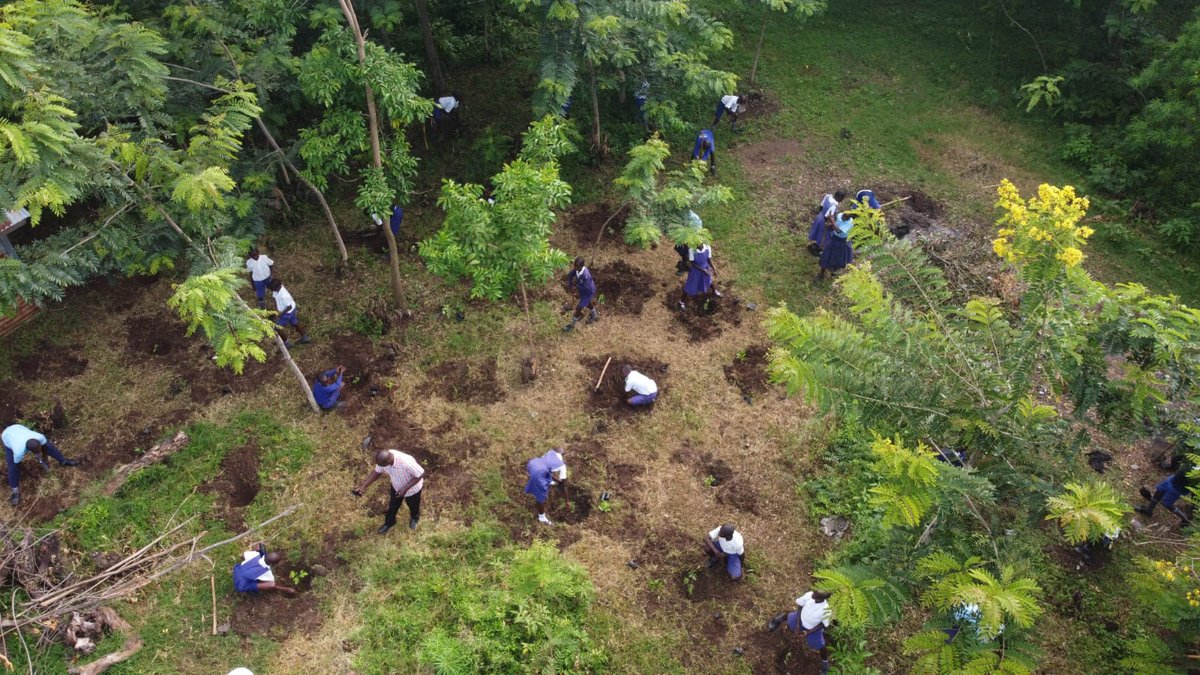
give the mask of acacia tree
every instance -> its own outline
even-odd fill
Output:
[[[250,212],[254,207],[253,193],[236,194],[232,168],[240,154],[243,135],[260,113],[251,85],[219,79],[210,88],[222,92],[195,119],[169,117],[164,111],[166,69],[157,59],[165,44],[154,32],[111,15],[96,15],[79,3],[57,0],[6,5],[0,37],[13,60],[3,85],[12,116],[0,134],[15,161],[7,163],[0,193],[12,206],[29,208],[35,225],[46,209],[63,215],[69,207],[88,201],[100,211],[102,220],[69,227],[22,250],[20,260],[0,260],[0,298],[9,309],[21,298],[36,300],[61,297],[63,288],[100,272],[152,273],[183,260],[196,278],[210,275],[234,297]],[[222,331],[208,331],[214,321],[193,321],[191,328],[204,327],[217,352],[218,362],[240,372],[247,358],[266,358],[258,342],[274,334],[264,316],[242,302],[225,299],[221,306]],[[312,402],[306,380],[279,340],[282,353]],[[112,85],[103,95],[91,96],[98,83]],[[189,122],[187,134],[177,134],[172,126]]]
[[[536,4],[542,28],[542,60],[534,107],[535,115],[558,114],[576,88],[580,71],[586,75],[592,108],[592,145],[602,153],[607,151],[602,137],[599,101],[600,91],[637,89],[643,81],[650,85],[644,110],[649,120],[662,127],[683,127],[678,111],[678,101],[683,98],[714,98],[733,91],[737,76],[708,66],[710,54],[732,46],[732,33],[724,25],[682,0],[659,2],[652,0],[555,0],[538,4],[530,0],[510,0],[518,9],[526,10]]]
[[[398,130],[431,114],[433,103],[418,94],[419,71],[399,55],[367,40],[359,25],[353,6],[349,0],[338,0],[347,27],[329,26],[302,60],[299,78],[305,94],[324,108],[322,117],[316,124],[301,131],[300,155],[308,162],[305,170],[310,180],[324,189],[331,174],[349,172],[361,164],[356,205],[372,214],[389,214],[392,204],[406,204],[417,161],[411,154],[407,141]],[[383,231],[388,244],[391,284],[395,303],[402,308],[403,296],[399,267],[399,252],[391,228],[384,226]],[[381,125],[380,107],[385,117]]]
[[[761,10],[762,16],[760,32],[757,42],[751,70],[748,80],[751,84],[755,83],[757,68],[760,58],[764,41],[766,28],[773,12],[796,17],[808,18],[825,11],[827,5],[826,0],[741,0],[741,3],[749,9],[758,6]]]
[[[630,158],[620,176],[614,179],[614,185],[625,192],[625,201],[620,208],[630,207],[631,215],[625,226],[625,241],[645,249],[659,241],[664,234],[675,244],[694,248],[711,241],[711,236],[707,229],[693,227],[689,217],[691,209],[727,203],[732,199],[732,192],[723,185],[705,185],[709,175],[705,163],[701,161],[688,162],[682,169],[667,171],[664,163],[670,154],[669,146],[656,135],[629,151]]]
[[[300,94],[294,75],[298,60],[293,54],[293,44],[301,17],[299,7],[270,0],[237,0],[199,5],[193,0],[184,1],[166,6],[162,14],[170,23],[170,50],[177,62],[190,64],[182,76],[169,76],[167,80],[198,86],[199,90],[177,92],[171,103],[178,109],[201,105],[212,81],[219,76],[253,82],[261,106],[269,109],[254,122],[270,148],[261,159],[278,164],[280,175],[287,184],[294,178],[302,183],[318,202],[329,226],[342,261],[348,260],[348,254],[336,219],[323,192],[298,169],[293,161],[294,149],[286,152],[271,130],[271,126],[287,128],[287,118]],[[284,143],[291,146],[295,139],[284,138]]]
[[[521,154],[492,179],[494,189],[491,200],[484,197],[484,187],[474,184],[460,184],[450,179],[444,181],[438,204],[446,213],[444,224],[436,235],[420,244],[419,252],[433,273],[445,276],[465,277],[471,281],[471,297],[497,301],[520,291],[529,330],[530,361],[536,375],[536,363],[533,356],[532,321],[526,288],[529,284],[542,285],[569,261],[567,255],[548,243],[556,217],[554,209],[567,205],[572,189],[559,175],[558,158],[573,149],[564,124],[549,116],[531,124],[524,136]]]

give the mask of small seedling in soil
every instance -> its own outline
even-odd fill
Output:
[[[717,484],[717,479],[712,475],[708,475],[704,478],[703,482],[706,487],[713,487]]]
[[[661,579],[651,579],[647,581],[647,586],[649,590],[657,594],[662,592],[665,587],[665,582]]]
[[[605,500],[599,502],[597,506],[600,511],[604,513],[610,513],[615,507],[611,501]]]
[[[736,360],[741,361],[745,359],[747,352],[744,348],[738,351],[736,355]]]
[[[305,570],[291,570],[288,575],[294,586],[295,585],[299,585],[303,580],[309,576],[309,573]]]
[[[683,575],[683,582],[687,596],[691,596],[694,592],[695,584],[698,578],[698,572],[695,568],[687,571]]]

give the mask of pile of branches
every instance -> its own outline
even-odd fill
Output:
[[[141,647],[141,641],[131,634],[129,625],[104,605],[125,597],[207,556],[213,550],[245,538],[275,521],[293,513],[302,505],[296,504],[275,516],[233,537],[201,547],[200,543],[206,532],[184,537],[183,531],[195,519],[190,517],[164,532],[151,542],[122,558],[93,555],[98,571],[85,578],[65,570],[59,559],[59,542],[57,530],[38,535],[30,528],[0,524],[0,579],[10,584],[8,611],[0,620],[0,637],[6,650],[11,636],[25,649],[27,662],[32,663],[24,633],[37,626],[41,643],[60,638],[80,653],[89,653],[106,630],[121,632],[130,636],[124,649],[70,672],[94,675],[131,656]]]

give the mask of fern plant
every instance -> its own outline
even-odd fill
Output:
[[[1010,624],[1027,629],[1044,610],[1039,603],[1041,588],[1033,578],[1019,576],[1012,566],[1002,566],[998,573],[987,568],[983,559],[972,556],[961,559],[948,553],[939,551],[922,558],[917,565],[918,574],[930,582],[922,597],[924,604],[947,613],[968,606],[978,608],[978,634],[987,639],[995,638]]]
[[[1062,494],[1047,498],[1048,513],[1045,519],[1057,521],[1066,540],[1072,544],[1097,541],[1119,529],[1124,517],[1131,509],[1110,485],[1102,482],[1085,483],[1066,483]]]
[[[903,590],[870,568],[859,566],[843,566],[815,570],[813,575],[816,580],[814,586],[819,590],[832,593],[829,599],[831,615],[841,623],[851,627],[864,627],[870,625],[880,625],[898,616],[906,596]]]
[[[919,524],[935,502],[939,471],[934,455],[924,444],[918,443],[915,448],[905,448],[898,437],[894,440],[877,437],[870,448],[876,459],[874,467],[884,481],[871,488],[870,503],[883,512],[882,523],[884,527],[913,527]]]

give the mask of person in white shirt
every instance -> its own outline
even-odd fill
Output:
[[[10,504],[16,507],[20,501],[19,483],[21,474],[20,465],[27,453],[32,454],[43,468],[48,471],[49,467],[44,455],[54,458],[61,466],[78,466],[79,460],[66,458],[61,452],[46,436],[20,424],[14,424],[5,428],[0,435],[0,442],[3,446],[6,463],[8,483],[11,489]]]
[[[271,567],[281,562],[283,558],[281,553],[274,551],[267,553],[263,543],[259,543],[254,550],[244,551],[242,561],[233,568],[232,574],[235,590],[244,593],[256,593],[260,591],[277,591],[290,595],[296,595],[296,589],[277,582]]]
[[[714,129],[718,127],[720,122],[724,115],[728,114],[731,121],[731,131],[738,133],[736,126],[739,114],[745,111],[745,105],[741,103],[741,98],[737,93],[733,94],[722,96],[717,105],[714,120],[712,124]]]
[[[425,470],[411,455],[395,450],[379,450],[375,456],[375,468],[361,483],[351,491],[354,496],[361,497],[367,488],[384,474],[390,478],[391,486],[390,499],[383,525],[376,531],[380,534],[385,534],[393,528],[402,502],[408,505],[410,513],[409,529],[415,529],[419,521]]]
[[[651,405],[657,398],[658,392],[657,384],[650,378],[633,369],[631,365],[624,365],[621,370],[625,378],[625,385],[624,390],[627,395],[626,402],[631,406]]]
[[[251,247],[246,263],[246,267],[249,272],[260,310],[265,308],[265,292],[273,276],[273,269],[274,261],[267,256],[262,254],[257,247]]]
[[[796,599],[798,610],[777,615],[768,622],[768,630],[772,632],[785,622],[796,635],[806,638],[807,644],[810,648],[819,651],[822,662],[820,673],[823,675],[829,671],[830,665],[828,649],[823,631],[831,624],[832,614],[827,601],[833,593],[813,590]]]
[[[431,130],[435,136],[443,130],[460,128],[461,124],[457,111],[461,106],[461,102],[455,94],[451,93],[435,99],[431,126]]]
[[[285,346],[291,346],[291,341],[286,336],[288,327],[294,327],[299,335],[298,344],[306,344],[312,340],[299,322],[297,312],[297,306],[291,294],[278,279],[272,279],[268,285],[273,294],[277,309],[276,325],[280,328],[285,338]]]
[[[709,532],[706,536],[704,542],[704,549],[709,559],[708,566],[711,568],[723,560],[727,572],[733,580],[740,581],[743,577],[743,559],[745,551],[743,537],[732,524],[723,524]]]

